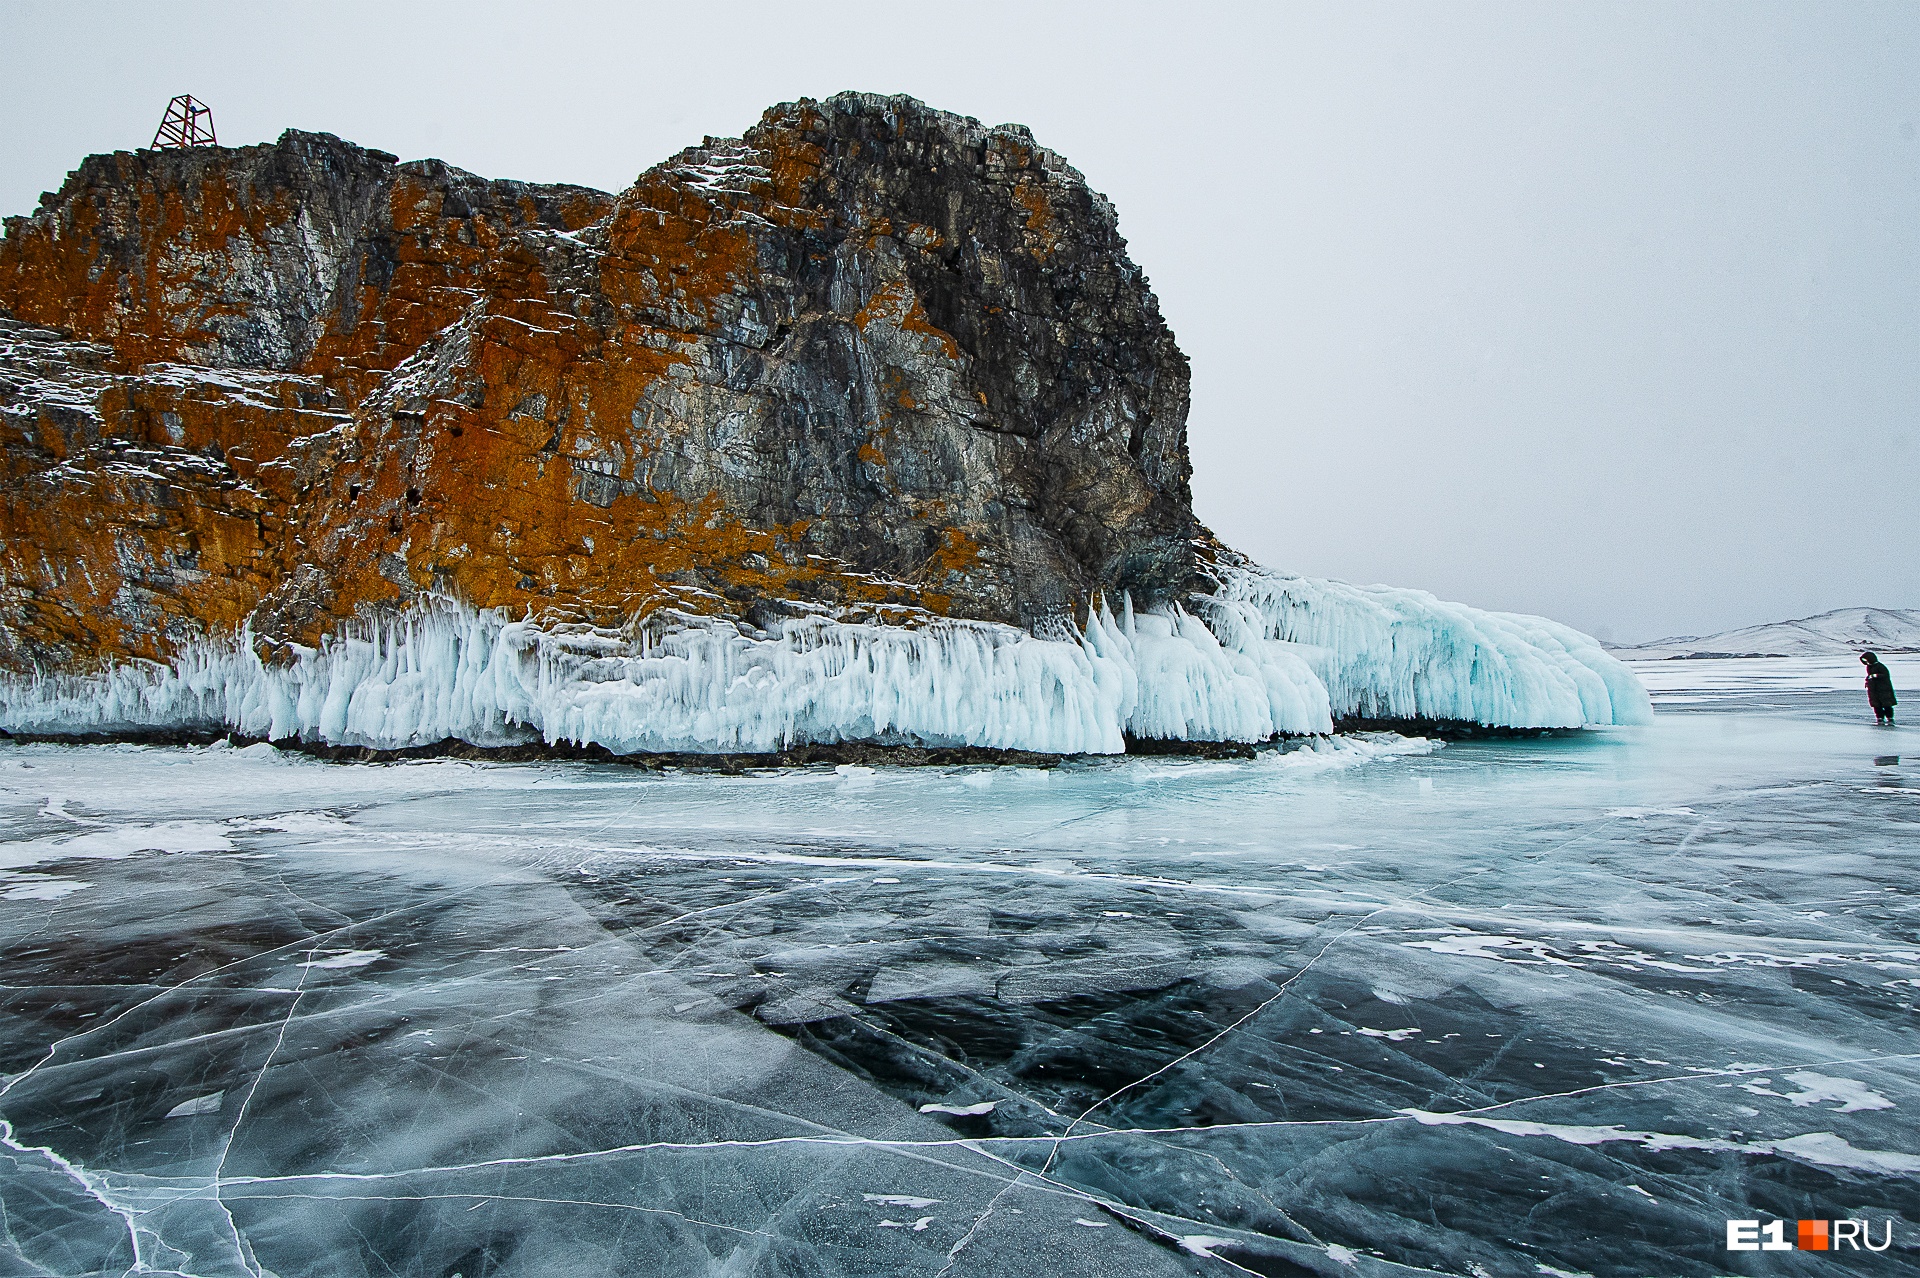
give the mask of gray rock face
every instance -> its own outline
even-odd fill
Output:
[[[135,362],[165,359],[227,367],[294,371],[325,357],[320,341],[353,335],[363,319],[378,325],[387,317],[366,312],[365,302],[388,295],[403,264],[433,266],[441,286],[471,286],[457,266],[475,266],[485,252],[480,227],[576,229],[605,214],[612,197],[586,188],[489,181],[434,160],[399,164],[392,154],[358,147],[330,135],[288,130],[272,145],[151,150],[88,157],[32,216],[8,218],[0,266],[9,308],[62,328],[97,335]],[[426,210],[456,225],[441,245],[418,223]]]
[[[833,225],[849,227],[820,268],[791,253],[804,308],[822,321],[809,336],[830,338],[849,298],[911,298],[952,345],[926,351],[909,324],[864,325],[882,366],[897,366],[932,422],[899,424],[961,435],[965,426],[995,433],[989,467],[1000,481],[977,492],[976,520],[1007,526],[1030,520],[1066,561],[1046,563],[1068,588],[1033,603],[1052,607],[1098,586],[1157,598],[1183,585],[1191,566],[1190,470],[1185,443],[1189,372],[1142,273],[1127,257],[1114,209],[1073,169],[1016,125],[991,130],[903,99],[861,98],[828,102],[824,111],[775,115],[747,135],[746,146],[772,154],[818,149],[821,168],[798,186],[805,203],[832,211]],[[901,482],[937,492],[942,479],[965,501],[968,478],[937,467]],[[902,418],[875,396],[860,408],[869,420]],[[940,457],[938,446],[903,450],[906,456]]]
[[[405,164],[323,135],[288,133],[271,146],[94,156],[0,243],[0,309],[36,330],[36,367],[52,368],[66,340],[74,373],[9,382],[0,506],[1,662],[66,668],[108,657],[169,655],[182,641],[251,620],[258,633],[310,642],[348,617],[403,606],[428,590],[559,619],[606,624],[664,607],[730,616],[751,627],[798,608],[894,617],[949,614],[1044,628],[1100,592],[1150,602],[1206,587],[1199,570],[1219,549],[1191,513],[1184,437],[1189,372],[1104,198],[1020,126],[989,128],[902,97],[848,94],[773,108],[742,140],[709,140],[646,172],[618,199],[581,188],[490,182],[434,161]],[[211,457],[207,485],[176,477],[150,489],[94,482],[124,460],[128,441]],[[51,445],[40,387],[57,386],[97,428]],[[253,372],[246,377],[155,375],[173,364]],[[253,534],[228,534],[236,491],[245,496]],[[129,565],[188,563],[193,572],[144,572],[130,593]]]

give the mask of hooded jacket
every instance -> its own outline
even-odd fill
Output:
[[[1877,659],[1866,664],[1865,684],[1871,706],[1877,710],[1891,709],[1897,702],[1889,669]]]

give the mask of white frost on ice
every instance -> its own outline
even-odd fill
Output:
[[[864,1201],[877,1206],[895,1206],[922,1209],[936,1204],[942,1200],[904,1195],[890,1194],[876,1194],[866,1193],[862,1195]]]
[[[997,1107],[998,1101],[988,1101],[962,1106],[953,1106],[936,1103],[923,1104],[918,1108],[921,1113],[942,1113],[958,1116],[978,1116],[992,1113]]]
[[[1815,1132],[1771,1142],[1775,1152],[1813,1164],[1887,1175],[1920,1176],[1920,1156],[1898,1152],[1855,1148],[1841,1136],[1827,1132]]]
[[[305,834],[337,833],[348,828],[348,823],[338,817],[326,812],[306,811],[293,811],[278,814],[254,823],[253,828],[260,831]]]
[[[1512,964],[1531,965],[1543,964],[1576,967],[1582,964],[1561,958],[1551,952],[1546,943],[1521,937],[1485,935],[1462,929],[1450,930],[1439,939],[1401,942],[1403,946],[1430,950],[1436,953],[1488,959]]]
[[[1356,1031],[1363,1036],[1381,1038],[1398,1043],[1419,1035],[1421,1031],[1416,1028],[1406,1028],[1390,1030],[1381,1030],[1368,1027],[1361,1027]]]
[[[350,969],[369,965],[386,956],[382,950],[353,950],[303,962],[299,965],[306,968],[325,969]]]
[[[195,1116],[217,1113],[220,1109],[224,1090],[184,1101],[176,1105],[164,1115],[164,1119]]]
[[[1398,1111],[1424,1125],[1480,1126],[1513,1136],[1542,1136],[1587,1146],[1619,1141],[1636,1143],[1653,1152],[1678,1149],[1786,1157],[1810,1163],[1886,1175],[1920,1175],[1920,1155],[1853,1147],[1846,1139],[1830,1132],[1807,1133],[1783,1139],[1742,1142],[1625,1129],[1619,1124],[1588,1126],[1490,1118],[1472,1114],[1440,1114],[1408,1108]]]
[[[13,901],[57,901],[72,893],[92,886],[88,882],[36,874],[16,874],[0,871],[0,900]]]
[[[1895,1103],[1858,1080],[1833,1077],[1809,1070],[1790,1073],[1784,1076],[1803,1090],[1784,1095],[1795,1106],[1807,1106],[1826,1101],[1840,1102],[1833,1111],[1842,1113],[1893,1108]]]
[[[1310,738],[1294,750],[1264,756],[1275,766],[1312,772],[1339,770],[1389,757],[1411,757],[1432,754],[1444,746],[1445,742],[1428,738],[1403,736],[1390,732],[1362,732],[1323,738]]]
[[[173,821],[150,825],[105,829],[76,835],[56,836],[0,845],[0,869],[18,869],[33,865],[70,859],[120,860],[144,852],[174,853],[231,851],[235,849],[225,825],[199,821]]]
[[[1425,594],[1236,569],[1224,574],[1217,594],[1151,611],[1093,609],[1083,629],[1038,635],[995,623],[937,620],[916,627],[801,618],[764,633],[708,618],[660,613],[625,631],[551,626],[435,599],[394,618],[359,622],[285,664],[263,664],[246,634],[187,647],[170,665],[126,663],[94,676],[15,679],[0,683],[0,727],[19,731],[104,730],[157,726],[232,730],[247,736],[398,749],[455,738],[486,746],[539,740],[598,744],[612,751],[769,752],[795,744],[861,740],[933,746],[972,745],[1065,754],[1122,752],[1125,736],[1245,742],[1331,732],[1335,717],[1472,721],[1493,726],[1556,727],[1641,722],[1648,697],[1628,670],[1583,635],[1544,619],[1481,612]]]

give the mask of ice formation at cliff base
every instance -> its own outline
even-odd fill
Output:
[[[1561,728],[1643,722],[1650,713],[1647,695],[1631,673],[1584,634],[1540,618],[1479,611],[1419,592],[1237,569],[1224,574],[1216,594],[1153,610],[1092,608],[1085,626],[1048,638],[998,624],[941,620],[913,627],[802,617],[765,633],[710,619],[653,617],[633,633],[538,625],[443,599],[335,637],[284,664],[263,662],[246,634],[190,648],[168,665],[120,665],[96,675],[13,680],[0,687],[0,729],[66,734],[159,728],[224,730],[259,738],[400,749],[453,738],[484,746],[537,741],[599,745],[613,752],[771,752],[802,743],[857,741],[930,746],[964,745],[1066,754],[1119,754],[1128,738],[1248,742],[1333,731],[1337,719],[1466,722],[1496,727]]]

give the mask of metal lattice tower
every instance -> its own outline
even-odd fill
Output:
[[[172,98],[151,144],[151,148],[184,147],[217,144],[210,108],[188,95],[180,95]]]

